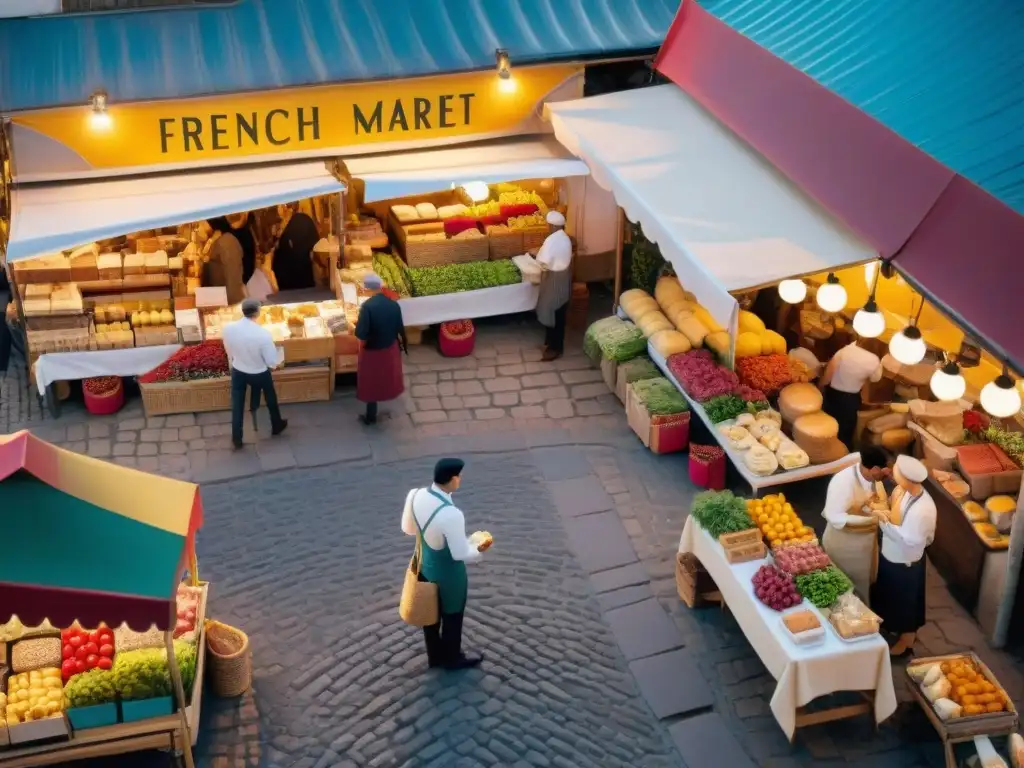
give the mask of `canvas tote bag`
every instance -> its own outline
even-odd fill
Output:
[[[422,530],[418,530],[415,550],[406,571],[399,607],[400,618],[408,624],[415,627],[423,627],[435,624],[439,621],[438,585],[428,582],[420,582],[419,578],[423,540]]]

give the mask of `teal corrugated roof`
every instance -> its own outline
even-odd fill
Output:
[[[333,82],[381,80],[494,68],[496,48],[508,49],[513,65],[556,60],[575,60],[657,50],[672,20],[680,0],[242,0],[232,6],[0,20],[0,112],[87,102],[93,92],[104,88],[114,102],[175,98]]]
[[[971,180],[1019,212],[1024,214],[1024,3],[1019,0],[983,0],[976,2],[935,0],[700,0],[701,5],[726,23],[869,114],[941,162]]]

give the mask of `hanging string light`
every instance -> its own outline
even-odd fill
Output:
[[[956,401],[963,397],[966,391],[966,382],[957,363],[951,357],[944,366],[935,370],[930,380],[930,389],[939,401]]]
[[[823,310],[830,313],[836,313],[842,310],[846,306],[847,298],[847,293],[836,275],[830,272],[824,285],[820,286],[816,294],[816,300],[819,307]]]
[[[923,360],[927,350],[921,331],[917,326],[924,304],[924,297],[922,296],[920,305],[916,314],[911,320],[910,324],[893,336],[889,344],[889,353],[900,363],[906,365],[916,365]]]
[[[802,279],[787,279],[780,282],[778,286],[779,297],[789,304],[800,304],[806,297],[807,291],[807,287]]]
[[[881,269],[876,266],[873,276],[869,297],[865,305],[855,313],[853,321],[853,328],[858,335],[865,338],[876,338],[882,334],[885,329],[885,317],[877,308],[876,297],[877,284]]]
[[[1022,402],[1020,392],[1010,375],[1008,365],[1004,362],[1002,374],[984,386],[981,392],[980,399],[983,409],[991,415],[998,418],[1008,418],[1014,416],[1021,410]]]

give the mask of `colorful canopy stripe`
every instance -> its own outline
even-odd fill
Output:
[[[175,590],[193,549],[195,533],[202,524],[202,507],[197,485],[137,471],[64,450],[24,431],[0,437],[0,511],[5,532],[5,550],[0,562],[0,622],[15,614],[25,625],[34,626],[46,619],[63,628],[77,620],[86,626],[127,624],[140,632],[154,625],[163,630],[173,626]]]

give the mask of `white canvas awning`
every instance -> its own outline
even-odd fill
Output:
[[[558,140],[587,163],[595,180],[614,195],[630,220],[640,223],[646,236],[657,243],[683,283],[725,327],[731,327],[737,304],[729,292],[775,283],[781,279],[820,272],[876,258],[872,249],[855,238],[760,156],[675,85],[664,85],[545,105]]]
[[[484,142],[444,149],[387,153],[353,157],[345,161],[351,176],[365,182],[364,203],[442,191],[473,181],[492,183],[525,179],[558,178],[589,175],[588,166],[569,152],[557,141],[550,137],[524,139],[512,139]]]
[[[342,191],[345,186],[321,160],[285,165],[265,165],[205,172],[187,172],[122,179],[19,185],[12,189],[11,229],[6,258],[13,261],[72,248],[98,240],[144,230],[176,225]]]

